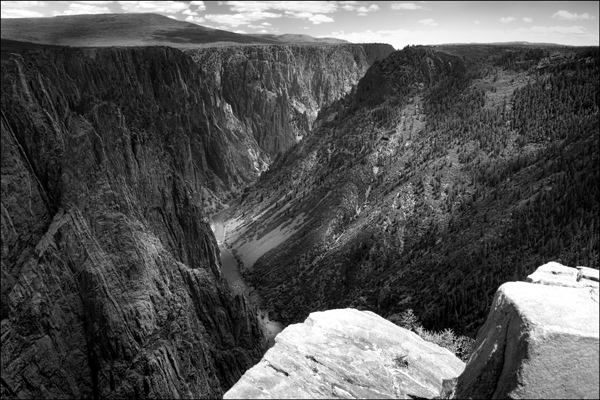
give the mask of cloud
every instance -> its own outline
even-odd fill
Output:
[[[53,15],[69,15],[92,14],[100,14],[111,13],[111,10],[107,7],[102,7],[94,5],[89,4],[85,4],[71,3],[63,12],[57,11],[53,12]]]
[[[516,20],[514,17],[508,16],[510,17],[501,17],[500,20],[501,23],[510,23]]]
[[[367,5],[369,4],[365,2],[353,1],[343,1],[339,3],[342,10],[347,11],[357,11],[359,16],[366,16],[370,12],[379,11],[379,6],[375,4]]]
[[[195,23],[201,23],[205,21],[203,17],[195,16],[189,15],[191,16],[189,16],[184,19],[188,22]]]
[[[357,9],[358,13],[357,15],[362,16],[366,16],[370,12],[378,11],[379,10],[379,6],[375,4],[373,4],[368,7],[364,6],[362,6]]]
[[[198,6],[197,11],[202,11],[206,10],[206,7],[203,1],[191,1],[190,4],[190,6]]]
[[[329,22],[334,22],[333,18],[327,16],[322,14],[315,14],[308,12],[298,12],[286,11],[285,14],[286,16],[296,18],[305,19],[311,22],[316,25],[317,24]]]
[[[324,14],[332,13],[338,10],[339,6],[337,2],[309,1],[296,2],[282,1],[224,1],[219,3],[228,6],[236,14],[211,14],[204,16],[208,20],[234,27],[241,25],[249,25],[257,21],[268,18],[278,18],[284,16],[279,12],[283,12],[286,17],[303,19],[311,22],[315,25],[334,21],[334,19]],[[357,11],[367,12],[372,11],[379,6],[371,7],[362,6],[363,2],[341,2],[341,6],[353,6]],[[364,10],[359,11],[360,7],[364,7]]]
[[[188,3],[165,1],[118,1],[122,9],[127,12],[142,13],[167,13],[172,14],[188,9],[189,5]]]
[[[26,9],[32,7],[43,7],[49,4],[47,2],[37,1],[1,1],[1,18],[32,18],[41,17],[44,15],[40,12]]]
[[[474,24],[480,24],[480,21],[476,20],[475,22],[474,20]]]
[[[77,3],[89,4],[94,5],[101,5],[114,3],[114,1],[77,1]]]
[[[242,34],[246,34],[248,32],[241,30],[235,30],[234,33]]]
[[[317,14],[307,18],[310,21],[314,23],[312,24],[319,24],[325,22],[334,22],[333,18],[331,18],[322,14]]]
[[[197,12],[189,10],[188,8],[187,10],[183,11],[183,14],[193,16],[197,16],[198,14]]]
[[[33,18],[42,17],[43,15],[42,13],[35,11],[19,9],[6,8],[3,4],[1,10],[1,18]]]
[[[439,24],[432,19],[422,19],[424,20],[419,20],[418,23],[419,23],[426,26],[438,26]]]
[[[413,10],[422,9],[422,7],[414,3],[395,3],[390,6],[394,10]]]
[[[270,26],[273,25],[267,22],[264,22],[260,24],[263,26]]]
[[[21,8],[36,7],[40,7],[45,6],[49,3],[46,2],[38,1],[2,1],[1,4],[2,8],[7,7],[11,8],[14,7]]]
[[[232,27],[236,27],[240,25],[244,25],[268,18],[278,18],[282,16],[281,14],[278,14],[266,12],[245,12],[247,13],[229,14],[208,14],[203,17],[209,21],[214,22]]]
[[[279,11],[302,12],[309,12],[315,14],[325,14],[334,12],[338,10],[338,5],[336,2],[318,1],[236,1],[225,1],[221,3],[230,7],[231,11],[242,13],[243,12],[256,12]]]
[[[529,23],[533,22],[533,19],[528,17],[524,17],[523,20],[524,22]]]
[[[585,13],[581,14],[571,13],[565,10],[561,10],[552,15],[552,18],[564,20],[569,20],[573,21],[578,20],[588,20],[595,19],[595,17],[594,16],[589,14],[590,13]]]

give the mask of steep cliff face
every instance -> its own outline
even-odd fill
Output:
[[[247,46],[189,50],[183,51],[170,48],[119,48],[60,49],[28,51],[25,64],[31,63],[61,91],[70,108],[78,114],[100,121],[108,130],[123,123],[131,128],[131,137],[126,139],[135,147],[158,131],[173,137],[187,135],[187,151],[180,156],[191,158],[193,166],[186,177],[205,189],[203,199],[207,207],[236,194],[268,167],[275,155],[288,149],[309,132],[319,109],[349,92],[362,76],[373,61],[386,56],[393,50],[392,46],[375,44],[363,45],[338,45]]]
[[[384,58],[394,50],[391,46],[379,44],[355,45],[354,44],[336,45],[251,46],[239,47],[227,47],[186,51],[201,67],[202,80],[216,83],[211,91],[217,98],[213,101],[217,107],[224,106],[225,110],[237,119],[246,132],[251,132],[260,149],[271,157],[288,149],[304,136],[309,133],[320,109],[350,92],[374,61]]]
[[[218,248],[206,217],[218,203],[254,179],[276,153],[292,145],[295,137],[309,130],[315,108],[332,101],[350,87],[370,63],[361,46],[348,46],[346,52],[323,45],[313,50],[301,46],[182,51],[169,48],[37,48],[32,44],[27,51],[14,46],[2,56],[2,394],[11,397],[213,397],[221,395],[246,369],[260,358],[266,346],[252,310],[241,297],[232,298],[220,271]],[[337,69],[331,76],[314,76],[327,62]],[[252,70],[261,72],[259,80],[250,80]]]
[[[195,92],[186,93],[180,78],[186,60],[178,60],[183,67],[155,77],[166,57],[178,55],[161,48],[145,58],[142,51],[84,52],[74,50],[2,57],[2,95],[2,395],[9,397],[29,398],[100,397],[212,397],[221,395],[264,352],[265,344],[253,311],[242,298],[232,298],[220,273],[218,248],[201,204],[200,175],[206,175],[206,158],[184,123],[185,104]],[[163,111],[160,118],[152,118],[151,109]],[[168,112],[176,107],[182,107],[179,113]],[[136,94],[121,100],[130,90]]]
[[[507,282],[498,289],[485,324],[479,332],[475,349],[463,373],[457,380],[455,398],[558,398],[596,398],[600,395],[599,366],[600,354],[598,292],[598,270],[583,268],[578,271],[555,262],[551,262],[538,268],[527,280],[532,283],[518,282]]]

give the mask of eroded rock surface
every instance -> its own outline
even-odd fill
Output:
[[[438,395],[442,388],[442,379],[450,379],[460,375],[465,364],[447,350],[424,340],[415,334],[394,324],[371,312],[352,309],[339,309],[313,313],[302,323],[289,326],[275,338],[276,343],[256,366],[247,371],[239,381],[225,394],[225,398],[404,398],[424,397],[430,398]]]
[[[535,272],[531,274],[527,277],[527,282],[552,286],[558,286],[580,288],[590,287],[595,288],[599,288],[598,275],[599,271],[590,268],[582,267],[575,268],[564,266],[556,262],[550,262],[537,268]]]
[[[2,268],[1,328],[2,342],[2,397],[43,398],[219,397],[265,352],[266,346],[254,312],[241,297],[232,298],[220,271],[218,249],[207,216],[218,202],[253,180],[275,154],[293,144],[296,134],[310,126],[313,110],[349,89],[373,60],[358,44],[345,49],[323,46],[314,51],[282,46],[220,50],[183,51],[170,48],[44,48],[2,52],[2,154]],[[325,71],[321,77],[314,77],[316,70]]]
[[[455,398],[596,398],[600,397],[599,386],[599,311],[597,282],[582,279],[577,283],[577,269],[563,266],[557,263],[550,263],[538,268],[527,280],[538,283],[512,282],[502,285],[496,293],[492,307],[485,324],[478,333],[475,350],[457,382]]]
[[[193,158],[187,134],[177,128],[162,135],[151,127],[152,123],[173,121],[147,118],[147,128],[123,116],[123,111],[94,97],[94,90],[109,91],[117,86],[101,86],[100,82],[120,79],[110,59],[118,63],[132,60],[117,51],[105,60],[105,71],[97,64],[80,65],[76,50],[69,50],[72,57],[59,53],[45,53],[45,67],[35,57],[3,56],[1,145],[2,245],[1,386],[3,398],[52,398],[217,397],[227,390],[244,371],[261,357],[266,347],[254,312],[241,297],[233,298],[220,272],[218,248],[201,205],[195,171],[201,171],[201,157]],[[120,82],[133,79],[136,65],[132,63]],[[153,90],[151,85],[137,90]],[[52,62],[53,56],[64,61]]]

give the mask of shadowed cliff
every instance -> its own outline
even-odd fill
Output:
[[[105,53],[106,63],[94,67],[72,50],[12,56],[2,60],[2,383],[3,397],[212,397],[219,396],[264,352],[265,344],[254,314],[242,298],[231,296],[219,268],[218,249],[200,201],[199,175],[203,173],[202,157],[194,160],[189,138],[181,127],[167,128],[181,115],[152,119],[143,115],[152,105],[142,96],[128,102],[132,106],[139,105],[137,118],[101,96],[119,97],[118,86],[147,93],[180,106],[172,89],[150,84],[137,57],[143,56],[140,51]],[[129,62],[130,71],[125,75],[114,66]],[[100,61],[103,54],[88,54]]]
[[[361,46],[268,46],[186,51],[163,47],[141,48],[68,48],[2,41],[2,397],[192,397],[220,397],[264,352],[266,343],[257,324],[256,311],[240,297],[232,297],[220,272],[218,248],[206,216],[254,179],[278,152],[283,151],[309,130],[319,108],[346,94],[372,61]],[[323,63],[339,67],[329,74]]]

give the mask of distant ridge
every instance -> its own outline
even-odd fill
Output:
[[[502,46],[524,46],[547,47],[575,47],[575,46],[553,43],[542,43],[522,41],[514,41],[510,42],[502,42],[480,43],[476,42],[460,43],[449,43],[438,45],[431,45],[434,46],[449,46],[472,45],[479,45]]]
[[[327,43],[348,43],[338,39],[316,38],[306,35],[246,35],[210,28],[172,19],[159,14],[143,13],[139,14],[97,14],[69,16],[60,16],[49,18],[26,18],[2,19],[1,39],[49,45],[85,47],[122,46],[160,46],[183,47],[203,47],[236,44],[242,44]]]
[[[349,43],[348,41],[341,39],[325,37],[326,38],[316,38],[308,35],[302,34],[284,34],[280,35],[268,34],[251,34],[248,36],[258,37],[267,39],[271,39],[286,43]]]

